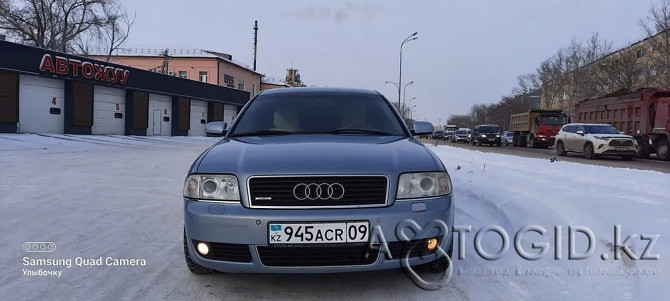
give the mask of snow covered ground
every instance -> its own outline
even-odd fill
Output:
[[[216,138],[194,137],[151,137],[0,134],[0,263],[4,269],[0,276],[0,299],[277,299],[310,300],[318,298],[424,300],[428,299],[503,300],[535,299],[562,300],[588,299],[643,300],[667,298],[670,267],[667,257],[670,253],[670,198],[667,193],[670,175],[657,172],[604,167],[526,158],[440,146],[431,148],[444,162],[452,177],[456,203],[456,225],[472,227],[465,237],[465,259],[454,259],[454,274],[449,284],[441,290],[432,292],[420,290],[400,271],[335,275],[190,275],[185,266],[182,253],[182,210],[181,189],[184,175],[195,157],[214,142]],[[621,225],[622,240],[632,234],[660,234],[649,253],[661,255],[659,260],[613,260],[614,225]],[[475,232],[489,225],[499,225],[509,235],[509,248],[499,260],[490,261],[480,258],[475,250]],[[594,233],[595,250],[586,260],[568,260],[568,227],[585,226]],[[525,233],[521,242],[523,249],[535,255],[530,243],[549,243],[548,252],[536,261],[523,260],[515,251],[514,239],[518,229],[536,224],[548,230],[545,234]],[[71,267],[25,266],[25,259],[72,259]],[[24,242],[55,242],[57,249],[52,253],[25,253]],[[482,236],[482,248],[490,254],[500,250],[501,239],[490,231]],[[138,259],[138,266],[94,265],[99,257],[105,262],[108,257],[115,259]],[[639,258],[649,242],[638,236],[628,241]],[[554,228],[561,225],[561,259],[555,260]],[[24,270],[35,271],[42,270],[61,270],[60,276],[24,276]],[[582,253],[588,246],[585,236],[578,233],[574,249]],[[77,267],[76,257],[94,260]]]

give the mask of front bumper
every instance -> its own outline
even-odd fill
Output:
[[[545,144],[552,145],[555,143],[555,136],[537,136],[536,138],[536,142],[541,144]]]
[[[188,241],[188,248],[191,259],[202,266],[225,272],[264,273],[327,273],[365,271],[401,268],[399,258],[388,259],[381,251],[374,263],[363,265],[329,266],[296,266],[280,267],[264,265],[259,254],[258,247],[268,246],[268,222],[320,222],[343,221],[369,221],[371,230],[378,226],[385,239],[389,243],[401,241],[396,234],[396,228],[401,221],[409,219],[424,227],[434,220],[439,220],[445,223],[449,231],[440,242],[440,247],[445,251],[452,247],[453,236],[451,232],[454,221],[454,207],[451,195],[442,197],[429,198],[410,201],[397,201],[389,207],[350,209],[249,209],[239,204],[227,203],[223,204],[202,202],[184,198],[185,222],[185,230]],[[193,240],[200,241],[231,244],[239,244],[248,246],[251,256],[251,262],[237,262],[206,259],[197,253],[192,243]],[[408,229],[404,231],[412,240],[443,236],[437,229],[432,229],[420,237],[412,237],[413,233]],[[411,265],[426,263],[435,260],[434,256],[412,257],[408,260]],[[425,211],[414,212],[412,208],[425,207]]]
[[[500,137],[494,138],[482,137],[478,137],[477,140],[479,143],[486,144],[501,144],[501,139]]]
[[[594,153],[601,155],[615,155],[636,156],[639,154],[639,145],[627,146],[609,146],[608,142],[598,143],[598,144],[594,146]]]

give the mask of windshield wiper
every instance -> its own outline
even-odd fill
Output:
[[[290,131],[276,130],[263,130],[259,131],[255,131],[247,132],[236,133],[229,135],[232,137],[253,136],[263,136],[284,135],[288,135],[293,134],[295,133]]]
[[[378,130],[366,129],[343,128],[342,128],[341,128],[330,131],[325,132],[328,134],[367,134],[385,136],[390,136],[395,134],[392,133]]]

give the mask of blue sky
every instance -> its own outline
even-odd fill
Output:
[[[378,90],[391,100],[397,100],[397,89],[384,81],[398,81],[398,54],[401,41],[413,32],[418,32],[419,39],[405,44],[403,51],[403,82],[415,81],[407,89],[407,99],[416,97],[415,117],[442,124],[451,113],[466,113],[472,104],[496,102],[516,86],[517,76],[533,71],[544,60],[569,43],[572,37],[585,38],[596,32],[619,48],[645,37],[638,23],[647,13],[652,0],[526,0],[512,1],[490,0],[457,1],[447,0],[411,1],[400,0],[378,1],[284,1],[262,0],[234,1],[121,0],[128,9],[137,13],[137,22],[125,47],[152,48],[200,48],[230,53],[234,59],[251,64],[253,49],[253,21],[259,20],[258,70],[268,76],[283,78],[291,65],[299,70],[303,80],[307,85],[355,87]]]

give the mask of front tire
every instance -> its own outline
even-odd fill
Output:
[[[185,229],[184,231],[184,240],[183,238],[184,253],[186,264],[190,272],[194,274],[209,274],[216,273],[216,271],[212,269],[203,266],[193,261],[191,257],[190,256],[187,243],[188,243],[188,240],[185,234]]]
[[[593,145],[591,143],[587,143],[584,147],[584,154],[586,158],[591,159],[596,159],[596,155],[594,151]]]
[[[656,150],[656,154],[659,160],[670,161],[670,147],[667,139],[662,139],[657,143]]]
[[[565,149],[565,147],[562,141],[558,141],[558,143],[556,145],[556,149],[557,155],[561,156],[565,156],[567,153]]]

